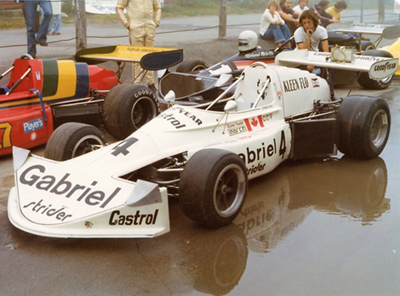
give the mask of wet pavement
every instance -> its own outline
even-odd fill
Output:
[[[290,295],[400,295],[400,185],[400,164],[399,160],[400,142],[400,81],[396,80],[386,91],[364,91],[356,85],[353,93],[380,96],[388,102],[392,115],[391,134],[385,149],[379,158],[369,161],[352,160],[340,155],[331,159],[302,162],[287,162],[270,174],[250,182],[248,197],[240,215],[231,226],[216,230],[204,229],[191,222],[180,209],[176,200],[170,200],[171,233],[152,239],[52,239],[27,234],[13,227],[7,219],[7,201],[9,189],[13,186],[12,156],[0,157],[0,295]],[[202,54],[213,45],[200,40],[196,47]],[[227,40],[227,48],[218,47],[215,51],[233,50],[233,40]],[[336,95],[343,97],[349,92],[347,87],[339,87]],[[38,147],[32,153],[43,155],[43,147]]]

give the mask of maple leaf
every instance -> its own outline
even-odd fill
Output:
[[[258,125],[258,120],[256,118],[252,118],[251,124],[255,127]]]

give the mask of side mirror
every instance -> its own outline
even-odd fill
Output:
[[[231,100],[227,102],[224,108],[225,113],[233,111],[237,111],[238,106],[237,105],[236,101]]]
[[[215,87],[219,87],[232,83],[233,79],[233,78],[232,74],[221,74],[215,85]]]
[[[164,100],[168,103],[166,104],[170,104],[175,101],[176,97],[175,92],[172,90],[171,90],[165,95]]]

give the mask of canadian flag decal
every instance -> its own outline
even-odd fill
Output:
[[[258,126],[263,127],[264,127],[263,118],[262,120],[262,115],[259,115],[259,116],[248,119],[244,119],[244,121],[249,132],[250,131],[251,131]]]

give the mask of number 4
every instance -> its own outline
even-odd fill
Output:
[[[286,144],[285,133],[283,129],[281,132],[281,138],[279,151],[279,155],[282,156],[282,160],[284,157],[284,155],[286,151]]]

